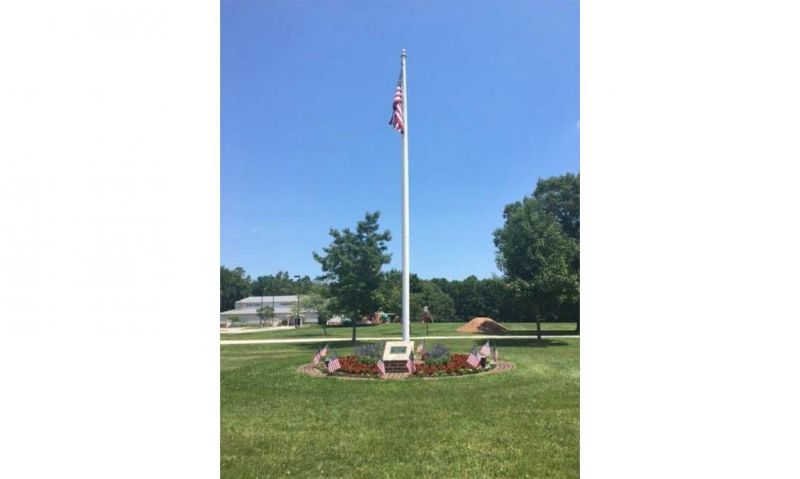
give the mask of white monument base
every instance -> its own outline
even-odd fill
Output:
[[[382,358],[387,372],[408,372],[407,365],[407,361],[411,356],[413,359],[414,345],[414,341],[387,341],[385,347]]]

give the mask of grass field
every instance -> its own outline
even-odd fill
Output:
[[[573,478],[579,475],[579,339],[558,338],[541,340],[496,340],[501,358],[514,362],[518,367],[509,373],[434,380],[411,379],[403,381],[356,381],[308,377],[295,371],[298,366],[309,361],[317,345],[300,344],[221,346],[221,477],[226,478],[284,477],[429,478],[501,477],[506,478]],[[440,341],[456,352],[467,352],[478,340],[450,339]],[[336,347],[339,355],[351,353],[351,347]]]
[[[227,334],[221,333],[221,339],[231,340],[242,339],[267,339],[324,337],[323,328],[315,325],[290,330],[269,331],[235,334]],[[357,336],[372,337],[398,337],[402,335],[401,324],[397,323],[357,328]],[[434,323],[429,325],[429,334],[433,336],[465,335],[455,330],[465,323]],[[536,323],[506,323],[503,325],[512,330],[511,334],[535,334]],[[575,331],[575,323],[542,323],[542,331],[562,333]],[[352,331],[351,327],[328,327],[327,336],[347,338],[351,337]],[[412,323],[410,327],[412,336],[417,337],[426,335],[426,329],[423,323]]]

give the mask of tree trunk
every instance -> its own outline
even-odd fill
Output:
[[[357,324],[355,320],[352,320],[352,343],[355,344],[356,342],[356,324]]]
[[[541,341],[542,337],[541,336],[541,330],[540,321],[541,313],[541,309],[537,312],[536,316],[537,336],[537,340]]]

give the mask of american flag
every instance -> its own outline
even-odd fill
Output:
[[[321,349],[319,354],[323,357],[327,355],[328,349],[328,344],[326,344],[324,348]]]
[[[410,355],[408,359],[407,360],[406,365],[409,372],[409,373],[413,374],[415,371],[415,367],[413,359],[413,355]]]
[[[320,361],[322,357],[320,350],[318,350],[314,357],[312,361],[314,366],[316,366]]]
[[[404,134],[403,94],[401,81],[399,78],[393,100],[393,112],[389,124],[397,131]]]
[[[416,352],[417,354],[421,354],[424,350],[424,339],[417,348]]]
[[[477,353],[476,352],[476,348],[473,346],[472,350],[467,360],[467,362],[471,367],[476,368],[478,367],[480,363],[480,359]]]
[[[489,355],[491,351],[490,345],[488,340],[479,350],[479,354],[483,356],[487,356]]]
[[[377,366],[380,372],[381,376],[385,376],[386,374],[385,364],[384,364],[382,360],[379,360],[377,364]]]
[[[333,356],[331,360],[330,359],[327,366],[329,374],[330,373],[332,373],[341,368],[340,362],[334,350]]]

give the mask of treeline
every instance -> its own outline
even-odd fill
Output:
[[[509,290],[505,287],[503,277],[479,279],[473,275],[461,280],[449,280],[445,278],[421,279],[415,274],[410,274],[411,320],[419,320],[424,306],[428,306],[436,321],[466,321],[478,316],[486,316],[505,322],[533,321],[534,317],[519,305]],[[296,278],[281,270],[274,275],[259,276],[253,280],[241,266],[230,269],[223,266],[221,270],[221,311],[233,310],[235,302],[248,296],[267,296],[320,294],[324,297],[330,296],[329,288],[324,282],[313,280],[308,275]],[[382,281],[377,293],[376,301],[382,311],[400,316],[401,312],[401,271],[391,270],[382,274]],[[577,308],[564,307],[559,310],[543,316],[542,320],[577,321]]]
[[[539,180],[532,195],[506,206],[503,211],[504,225],[494,232],[497,264],[504,276],[480,279],[472,275],[460,281],[442,278],[422,279],[413,273],[410,277],[411,320],[420,320],[424,305],[428,307],[435,321],[465,321],[477,316],[488,316],[503,322],[536,321],[579,321],[579,241],[580,235],[579,196],[579,175],[567,174]],[[401,274],[398,270],[380,271],[391,258],[385,248],[392,235],[387,231],[379,232],[379,212],[366,214],[354,230],[331,230],[332,242],[321,254],[314,252],[314,257],[321,265],[324,274],[315,280],[305,276],[293,276],[284,271],[252,279],[242,268],[221,268],[221,311],[233,309],[235,301],[250,295],[308,295],[327,309],[327,313],[349,316],[369,314],[378,309],[398,316],[401,312]]]
[[[449,280],[445,278],[419,279],[417,275],[410,274],[411,307],[411,316],[414,321],[420,319],[424,305],[428,307],[435,321],[466,321],[479,316],[489,317],[504,322],[529,322],[535,320],[535,312],[528,309],[515,296],[502,277],[494,277],[479,279],[473,275],[461,280]],[[383,311],[400,315],[401,287],[401,272],[393,270],[384,274],[384,281],[379,292],[383,297]],[[564,305],[554,310],[543,311],[541,319],[545,321],[577,321],[578,308],[577,304],[570,306]]]

